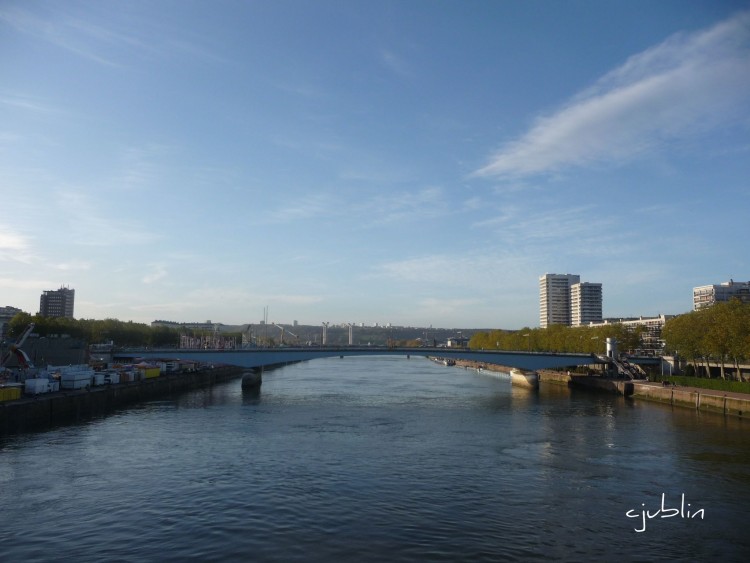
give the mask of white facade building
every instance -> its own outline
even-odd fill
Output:
[[[737,298],[746,303],[750,303],[750,282],[735,282],[732,280],[716,285],[706,285],[693,288],[693,309],[698,310],[702,308],[710,306],[718,302],[726,302],[733,298]]]
[[[597,323],[602,321],[602,283],[581,282],[572,285],[570,291],[571,313],[571,326],[580,326],[592,323]]]
[[[665,344],[662,338],[662,330],[666,322],[677,315],[661,315],[654,317],[647,317],[612,319],[607,319],[598,323],[588,323],[590,327],[602,326],[614,324],[620,324],[627,328],[632,330],[638,327],[644,327],[645,331],[641,335],[641,350],[636,351],[649,354],[654,353],[661,353]]]
[[[552,324],[571,325],[571,286],[580,282],[580,276],[568,274],[546,274],[539,277],[540,299],[540,327],[545,328]]]

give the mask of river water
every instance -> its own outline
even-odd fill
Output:
[[[82,424],[6,438],[0,445],[0,560],[5,561],[332,561],[632,561],[744,561],[750,550],[750,442],[748,421],[546,385],[536,392],[511,387],[507,378],[441,366],[424,359],[379,357],[316,360],[265,373],[260,396],[243,394],[239,380],[162,401],[146,403]]]

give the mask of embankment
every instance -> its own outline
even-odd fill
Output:
[[[743,417],[750,415],[750,395],[739,393],[718,391],[693,387],[682,387],[664,386],[658,383],[604,378],[596,376],[582,376],[549,370],[540,370],[540,381],[553,384],[611,392],[628,397],[634,400],[641,400],[657,402],[674,406],[691,408],[705,412],[712,412]]]
[[[0,404],[0,435],[40,430],[61,424],[72,423],[106,415],[114,410],[139,402],[153,400],[167,396],[213,385],[240,377],[245,369],[233,366],[222,366],[191,372],[166,375],[141,381],[94,387],[89,390],[63,391],[25,398]]]
[[[664,386],[660,384],[645,382],[635,382],[633,398],[658,402],[675,406],[692,408],[701,411],[712,412],[745,417],[750,413],[750,396],[746,394],[688,387],[682,387]]]

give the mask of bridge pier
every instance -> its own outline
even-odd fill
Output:
[[[242,382],[242,389],[259,389],[262,383],[262,375],[263,369],[262,368],[243,371]]]

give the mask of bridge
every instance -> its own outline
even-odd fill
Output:
[[[136,349],[124,351],[115,354],[115,358],[171,359],[188,360],[207,363],[226,364],[249,368],[254,368],[312,360],[322,358],[358,356],[420,356],[473,361],[486,364],[496,364],[528,370],[550,369],[598,363],[603,363],[596,355],[588,354],[541,352],[474,350],[459,348],[446,348],[426,347],[420,348],[335,346],[337,347],[299,347],[228,349],[222,350],[200,349]]]

